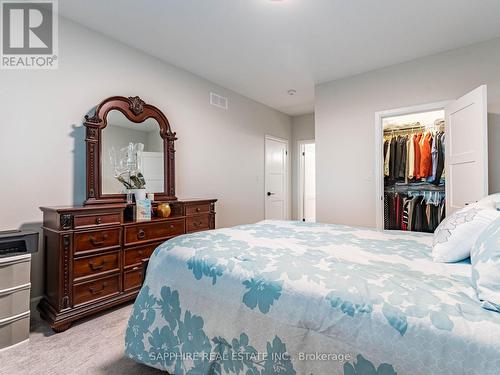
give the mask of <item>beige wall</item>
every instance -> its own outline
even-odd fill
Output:
[[[374,174],[375,136],[374,113],[379,111],[457,98],[483,84],[488,84],[490,172],[490,192],[500,192],[500,152],[498,146],[500,139],[500,39],[491,41],[398,65],[316,86],[315,98],[317,189],[317,218],[319,222],[341,223],[365,226],[375,226],[375,185]]]
[[[269,134],[291,140],[291,118],[281,113],[171,65],[167,64],[68,21],[60,19],[60,54],[59,69],[52,71],[0,71],[0,101],[2,108],[0,147],[0,194],[3,198],[0,210],[0,230],[18,228],[40,228],[42,216],[38,206],[66,205],[83,202],[85,195],[85,162],[84,135],[81,123],[84,115],[100,101],[112,95],[139,96],[164,111],[179,139],[176,144],[177,195],[184,197],[217,197],[217,227],[255,222],[264,218],[264,135]],[[33,256],[32,295],[39,296],[43,289],[43,252]],[[229,110],[225,111],[209,105],[209,94],[212,90],[229,98]]]
[[[298,141],[303,140],[315,140],[315,132],[314,113],[293,117],[292,120],[292,217],[295,221],[299,219],[298,214],[298,170],[299,156]]]

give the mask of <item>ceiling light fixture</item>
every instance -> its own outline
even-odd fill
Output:
[[[295,89],[289,89],[287,92],[287,94],[291,96],[295,96],[297,92]],[[275,1],[277,0],[272,0]]]

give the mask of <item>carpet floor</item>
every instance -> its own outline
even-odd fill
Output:
[[[48,374],[52,375],[67,374],[108,374],[133,375],[168,374],[139,364],[124,356],[124,339],[126,327],[132,304],[129,304],[92,318],[75,323],[71,328],[64,332],[56,334],[42,321],[36,317],[32,318],[30,338],[28,342],[0,352],[0,374]]]

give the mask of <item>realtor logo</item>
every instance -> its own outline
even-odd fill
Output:
[[[57,23],[57,0],[36,0],[34,1],[1,1],[1,46],[0,65],[1,69],[56,69],[58,65],[57,38],[58,34]]]

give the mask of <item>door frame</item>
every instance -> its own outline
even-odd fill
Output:
[[[264,220],[266,217],[266,192],[267,194],[266,185],[267,172],[266,155],[267,155],[266,142],[268,140],[280,142],[286,144],[286,155],[285,162],[286,164],[285,169],[286,173],[285,180],[286,180],[285,187],[285,220],[290,220],[291,216],[291,200],[290,193],[291,189],[290,168],[290,158],[289,141],[288,139],[274,136],[273,135],[265,134],[264,141],[264,178],[263,191],[264,201],[263,199],[264,207]]]
[[[298,196],[297,205],[297,216],[298,214],[297,220],[302,221],[304,220],[304,180],[305,182],[304,175],[304,159],[302,153],[303,152],[302,148],[307,144],[315,144],[315,138],[310,140],[298,140],[297,143],[298,156],[297,161],[297,181],[296,179],[297,187],[297,192]]]
[[[375,155],[374,159],[375,163],[374,169],[375,173],[375,185],[376,225],[377,229],[384,229],[384,195],[383,160],[383,119],[387,117],[391,117],[412,114],[421,113],[439,110],[444,110],[446,106],[454,100],[446,100],[443,101],[393,109],[375,112]]]

